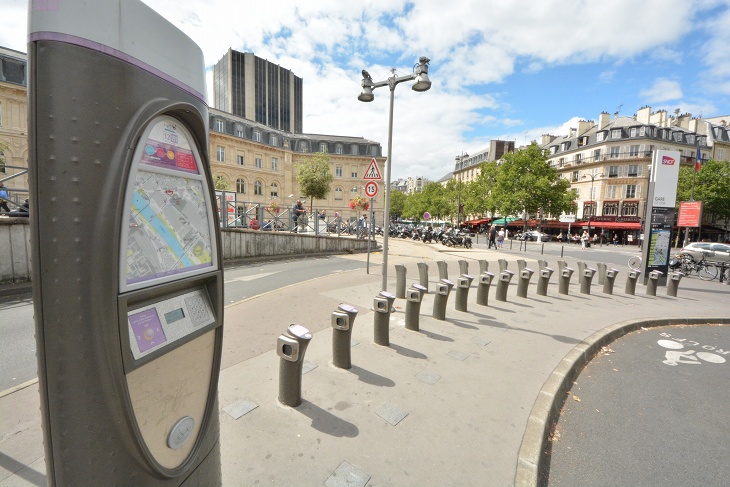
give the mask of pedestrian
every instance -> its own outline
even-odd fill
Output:
[[[11,211],[10,210],[7,202],[8,196],[7,190],[3,182],[0,182],[0,209],[7,213]]]
[[[614,233],[613,238],[613,243],[614,247],[617,247],[618,243],[618,237],[616,233]]]
[[[503,228],[501,226],[500,229],[497,234],[496,241],[497,245],[497,249],[501,249],[502,248],[505,236],[505,232]]]
[[[324,209],[323,208],[319,214],[319,219],[323,221],[326,220],[326,210]]]
[[[588,242],[589,238],[587,231],[583,231],[583,233],[580,238],[581,248],[582,250],[586,249],[586,246]]]
[[[302,200],[297,200],[294,204],[292,209],[293,223],[293,232],[298,234],[298,227],[301,222],[299,222],[300,217],[305,214],[305,210],[301,201]]]
[[[488,249],[491,249],[493,246],[496,250],[497,246],[496,241],[497,234],[497,230],[496,228],[493,224],[489,229],[488,240],[489,238]]]

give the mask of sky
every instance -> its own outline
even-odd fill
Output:
[[[142,0],[193,39],[203,50],[210,92],[212,85],[212,66],[230,49],[253,53],[289,69],[304,80],[304,133],[356,136],[379,142],[387,155],[389,98],[388,88],[376,89],[373,103],[359,103],[361,72],[365,68],[376,82],[389,78],[392,68],[398,76],[410,75],[420,56],[429,57],[432,86],[428,92],[412,92],[409,81],[399,84],[395,90],[392,179],[421,176],[437,181],[453,169],[456,156],[486,150],[491,139],[514,140],[518,146],[540,139],[541,134],[565,135],[578,119],[597,120],[601,112],[631,116],[644,106],[706,117],[730,115],[730,0],[450,0],[359,0],[270,0],[262,3],[237,0]],[[27,52],[27,0],[0,0],[0,46]]]

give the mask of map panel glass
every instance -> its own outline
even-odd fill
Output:
[[[139,160],[140,164],[169,169],[195,174],[199,174],[199,169],[190,144],[186,135],[181,129],[177,121],[168,117],[154,125],[149,133]]]
[[[149,280],[213,266],[212,251],[213,239],[206,202],[203,181],[194,179],[140,170],[137,174],[132,199],[127,248],[127,285]]]

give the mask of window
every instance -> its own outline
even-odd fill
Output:
[[[634,185],[626,185],[625,198],[630,199],[635,199],[637,190],[635,183]]]
[[[638,177],[639,175],[639,166],[637,165],[629,165],[628,167],[628,171],[627,176],[630,177]]]
[[[270,142],[272,146],[278,146],[278,139],[277,135],[273,135],[273,133],[270,137]]]
[[[327,143],[323,142],[322,141],[319,145],[319,152],[324,154],[328,153],[328,147]]]
[[[639,150],[640,146],[638,145],[632,145],[631,144],[629,153],[630,157],[638,157],[639,153]]]
[[[216,160],[219,162],[225,162],[225,148],[222,146],[217,146],[216,153]]]
[[[357,166],[351,166],[351,178],[357,178],[358,176],[358,170]]]
[[[336,166],[335,171],[335,176],[340,178],[343,177],[343,167],[341,166]]]
[[[609,166],[609,171],[608,177],[611,178],[615,178],[619,176],[619,166]]]
[[[614,139],[620,139],[621,137],[621,130],[619,129],[615,129],[611,131],[611,138]]]
[[[271,183],[270,190],[270,196],[273,200],[274,199],[278,198],[278,192],[279,188],[277,183],[273,182],[275,183]]]
[[[371,146],[370,148],[370,152],[371,156],[377,156],[378,154],[378,147],[376,146]]]
[[[601,154],[601,149],[594,149],[593,153],[594,159],[594,161],[596,161],[600,160]]]
[[[610,158],[619,158],[620,154],[620,147],[611,147],[610,150]]]
[[[241,129],[237,129],[236,132],[236,136],[242,138],[244,137],[244,131]]]
[[[636,137],[637,135],[637,129],[636,127],[632,127],[630,130],[630,137]]]
[[[595,204],[592,202],[586,202],[588,203],[584,203],[583,210],[583,218],[595,216]]]
[[[261,142],[262,140],[262,136],[260,131],[258,130],[254,130],[253,135],[253,140],[256,142]]]
[[[596,140],[599,141],[603,141],[604,139],[605,133],[603,132],[598,132],[596,135]]]
[[[335,149],[335,153],[338,154],[343,154],[343,148],[342,144],[336,144]]]
[[[300,141],[298,145],[300,153],[301,152],[308,152],[308,147],[306,141]]]
[[[565,161],[563,157],[560,157],[558,161],[558,166],[562,168],[565,164]]]
[[[241,166],[245,166],[245,155],[243,154],[238,154],[237,157],[237,164]]]
[[[551,146],[549,151],[551,155],[552,155],[556,154],[557,150],[557,146]]]
[[[688,135],[687,138],[687,143],[692,144],[694,144],[695,140],[693,139],[695,139],[694,135]]]
[[[615,185],[608,185],[606,189],[606,198],[610,199],[614,199],[617,198],[617,186]]]
[[[582,159],[582,154],[578,153],[576,154],[575,155],[575,160],[576,164],[580,164]]]
[[[255,167],[260,169],[261,168],[262,168],[262,157],[257,155],[255,158]]]
[[[342,188],[338,187],[334,189],[334,199],[337,200],[343,200],[343,192]]]
[[[216,119],[215,122],[215,131],[220,132],[224,132],[224,123],[222,120],[218,119]]]
[[[278,158],[274,157],[272,157],[271,160],[271,167],[272,171],[278,171]]]
[[[246,184],[244,179],[240,178],[236,180],[236,192],[241,194],[245,194],[246,192]]]
[[[572,174],[571,181],[573,182],[577,182],[579,179],[579,171],[575,170],[577,171],[573,171]]]
[[[724,150],[723,148],[719,148],[717,149],[718,159],[719,161],[723,161],[724,159]]]
[[[257,180],[254,185],[254,194],[257,196],[262,196],[263,194],[263,184],[261,181]]]
[[[638,216],[638,202],[626,202],[622,204],[621,213],[622,216]]]
[[[351,147],[351,155],[358,155],[359,153],[358,145],[356,144],[352,144]]]
[[[639,130],[639,136],[645,136],[646,134],[646,128],[644,127],[640,127]]]
[[[603,206],[603,216],[617,216],[618,214],[618,202],[606,202]]]
[[[680,132],[675,132],[674,135],[674,140],[681,143],[683,140],[683,134]]]

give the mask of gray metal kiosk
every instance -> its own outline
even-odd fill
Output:
[[[31,4],[29,20],[29,176],[31,192],[31,236],[39,384],[48,484],[55,485],[221,485],[217,392],[223,329],[222,256],[209,167],[208,122],[203,55],[197,44],[138,0],[65,1]]]

